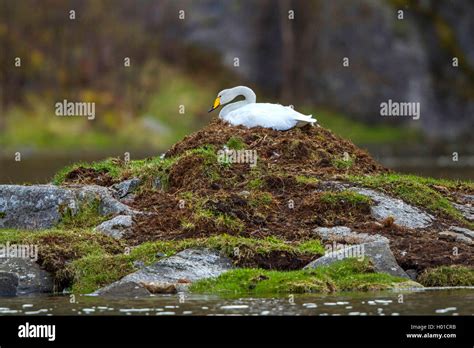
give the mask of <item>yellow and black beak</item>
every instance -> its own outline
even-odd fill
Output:
[[[209,113],[216,109],[220,106],[220,97],[217,97],[215,100],[212,108],[208,110]]]

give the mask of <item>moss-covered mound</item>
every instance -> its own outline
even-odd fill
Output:
[[[474,194],[473,183],[431,179],[394,173],[381,166],[364,151],[322,127],[297,128],[284,132],[260,128],[232,127],[220,121],[214,121],[206,127],[175,144],[164,156],[138,160],[109,159],[95,163],[80,163],[64,169],[55,176],[53,182],[58,185],[81,184],[93,184],[109,186],[127,179],[140,178],[140,185],[125,203],[147,214],[135,216],[133,229],[126,234],[121,242],[124,246],[140,248],[148,243],[172,243],[176,245],[191,240],[211,240],[216,236],[225,235],[255,241],[276,238],[284,242],[312,245],[317,241],[313,231],[315,227],[347,226],[358,232],[383,235],[390,239],[392,250],[399,264],[405,269],[424,270],[448,265],[472,265],[474,261],[474,246],[439,238],[438,233],[452,225],[473,227],[453,205],[459,202],[460,195]],[[411,229],[396,225],[390,217],[381,223],[371,215],[372,200],[340,184],[367,187],[400,199],[433,215],[437,221],[426,229]],[[254,252],[239,266],[286,270],[296,270],[316,255],[295,254],[280,249],[263,255]]]
[[[425,270],[418,278],[419,282],[425,286],[431,287],[440,286],[474,286],[474,267],[470,267],[455,265],[453,266],[442,266],[437,268]]]
[[[368,260],[360,261],[353,259],[347,259],[325,267],[313,269],[284,272],[268,271],[260,269],[238,269],[227,272],[214,279],[205,279],[191,285],[191,290],[200,293],[214,293],[224,295],[265,295],[277,293],[324,293],[349,290],[355,291],[382,290],[392,288],[396,286],[400,288],[404,282],[408,286],[412,286],[414,282],[407,282],[406,279],[394,277],[387,274],[376,273]]]
[[[242,126],[232,127],[220,120],[216,120],[203,129],[188,136],[173,146],[166,154],[168,158],[182,155],[190,150],[209,145],[219,149],[226,145],[232,149],[244,149],[257,151],[259,168],[265,169],[270,173],[281,170],[290,175],[317,175],[318,177],[331,176],[335,174],[371,174],[387,172],[386,168],[377,163],[369,154],[348,141],[337,136],[330,131],[322,127],[312,127],[294,128],[284,132],[263,128],[256,128],[248,129]]]
[[[290,240],[299,240],[311,237],[311,227],[348,224],[365,219],[370,210],[370,199],[349,191],[337,193],[326,192],[320,181],[346,175],[379,174],[388,172],[367,154],[348,141],[341,139],[322,127],[311,127],[297,128],[284,132],[261,128],[232,127],[220,121],[215,121],[203,129],[185,138],[170,149],[164,158],[153,158],[145,160],[125,162],[115,158],[93,164],[79,164],[63,170],[54,177],[55,184],[90,183],[107,186],[127,178],[138,177],[143,181],[136,197],[131,204],[135,209],[157,214],[137,219],[137,229],[126,238],[136,244],[149,240],[200,237],[223,233],[256,237],[262,237],[275,235]],[[229,157],[221,158],[226,149]]]

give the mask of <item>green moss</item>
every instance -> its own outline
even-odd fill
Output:
[[[324,255],[325,251],[325,250],[320,241],[321,240],[311,239],[313,240],[308,240],[297,244],[297,248],[298,252],[305,254]]]
[[[88,256],[97,255],[98,257],[115,254],[122,253],[125,248],[122,243],[110,237],[97,233],[86,230],[76,229],[63,230],[57,229],[51,229],[40,231],[8,230],[0,230],[0,241],[4,242],[28,244],[33,244],[38,246],[38,263],[48,271],[52,273],[56,283],[61,288],[69,286],[73,281],[74,275],[69,267],[72,261]]]
[[[13,244],[16,243],[20,243],[25,240],[28,236],[32,234],[34,232],[24,230],[12,229],[0,229],[0,244],[4,245],[7,243]]]
[[[312,240],[301,243],[289,243],[275,237],[269,237],[260,239],[232,236],[224,234],[211,237],[204,239],[191,240],[195,247],[196,246],[205,247],[221,251],[221,252],[230,257],[235,257],[237,253],[241,256],[245,255],[245,257],[251,258],[257,254],[262,255],[277,251],[283,251],[291,253],[295,255],[300,255],[304,254],[309,255],[324,255],[324,249],[319,240]],[[191,241],[189,240],[185,243],[189,245]]]
[[[204,174],[209,178],[211,182],[219,179],[219,165],[216,152],[215,147],[211,145],[205,145],[203,146],[189,150],[178,156],[167,158],[161,158],[157,157],[145,160],[135,161],[131,161],[127,168],[123,169],[123,174],[128,176],[139,177],[142,181],[142,187],[150,189],[157,178],[160,182],[162,187],[165,191],[169,185],[169,171],[183,159],[194,156],[198,156],[204,160],[202,169]]]
[[[273,197],[271,193],[267,192],[255,191],[253,191],[250,196],[249,199],[249,204],[254,207],[258,208],[259,207],[266,207],[270,205],[273,201]]]
[[[90,293],[119,279],[135,271],[131,258],[125,255],[121,255],[93,254],[94,255],[89,255],[74,261],[67,266],[68,273],[73,275],[73,284],[70,290],[74,293]]]
[[[72,290],[82,293],[88,293],[119,279],[134,271],[133,261],[141,261],[148,265],[165,256],[170,256],[182,250],[190,248],[209,248],[220,252],[236,261],[242,258],[250,259],[258,255],[264,255],[276,251],[284,251],[299,255],[324,255],[324,248],[317,239],[300,244],[291,244],[275,238],[256,239],[232,236],[223,234],[207,238],[189,239],[174,241],[165,241],[147,242],[133,248],[129,251],[114,255],[107,253],[95,253],[72,262],[67,268],[69,277],[73,277]]]
[[[431,186],[433,185],[445,187],[449,189],[461,190],[463,189],[474,190],[474,184],[471,182],[453,181],[428,178],[424,178],[412,175],[398,174],[385,174],[370,176],[348,176],[348,179],[352,182],[360,184],[367,187],[373,188],[397,197],[408,203],[427,209],[436,214],[454,219],[472,227],[474,224],[467,222],[459,211],[453,207],[448,198],[443,195]]]
[[[57,226],[60,229],[88,228],[92,228],[109,219],[111,216],[105,216],[100,214],[100,200],[96,199],[85,203],[80,206],[77,212],[72,211],[68,206],[61,207],[61,219]]]
[[[256,294],[260,295],[280,293],[328,292],[330,292],[333,285],[331,284],[329,279],[321,277],[321,278],[312,276],[310,272],[302,271],[282,272],[257,269],[236,269],[225,273],[215,279],[202,280],[192,284],[190,290],[197,293],[214,293],[222,295],[237,295]]]
[[[307,176],[299,175],[295,177],[297,183],[307,185],[314,185],[318,183],[320,181],[316,178]]]
[[[474,286],[474,267],[470,267],[457,265],[451,266],[442,266],[437,268],[425,270],[417,279],[422,285],[431,287],[438,286]]]
[[[348,156],[347,157],[337,158],[333,159],[331,162],[333,166],[339,169],[344,169],[342,170],[348,169],[352,167],[354,163],[354,159],[352,157]]]
[[[0,219],[2,219],[6,217],[6,213],[4,212],[0,212]]]
[[[192,230],[196,228],[196,225],[193,223],[189,221],[185,220],[181,221],[181,228],[187,230]]]
[[[141,261],[146,264],[150,264],[155,261],[164,256],[169,256],[173,255],[177,252],[185,249],[187,240],[182,240],[180,241],[164,241],[146,242],[137,246],[132,248],[128,253],[129,257],[134,261]]]
[[[236,217],[224,213],[220,211],[213,210],[213,208],[208,206],[208,199],[194,199],[191,203],[193,207],[194,211],[191,221],[184,221],[188,223],[188,228],[192,224],[196,224],[200,221],[202,221],[213,224],[221,229],[226,230],[229,232],[242,232],[245,227],[244,223]]]
[[[248,146],[246,144],[241,137],[230,137],[226,144],[229,149],[239,150],[244,149]]]
[[[0,235],[6,241],[37,243],[40,248],[40,264],[54,274],[57,283],[70,287],[73,292],[88,293],[119,279],[135,270],[134,261],[141,261],[148,265],[164,256],[170,256],[181,250],[196,247],[205,247],[219,251],[235,260],[245,257],[251,258],[277,251],[289,252],[295,255],[323,255],[324,249],[319,240],[311,240],[300,243],[289,243],[274,237],[259,239],[248,238],[226,235],[219,235],[207,238],[167,241],[147,242],[133,248],[129,249],[121,243],[106,236],[88,231],[74,230],[69,231],[53,230],[34,232],[11,230],[3,230]],[[195,285],[194,291],[233,293],[252,292],[250,293],[321,292],[356,289],[365,290],[386,288],[398,280],[386,275],[375,274],[369,264],[363,262],[346,260],[323,269],[286,272],[267,271],[255,269],[232,271],[214,283],[201,283]]]
[[[321,194],[320,199],[323,203],[330,204],[328,205],[334,206],[338,205],[342,203],[347,204],[354,206],[361,205],[369,205],[373,202],[369,197],[350,190],[345,190],[340,192],[325,192]]]
[[[81,162],[70,165],[65,167],[55,174],[51,182],[56,185],[60,185],[64,183],[69,173],[80,168],[91,169],[109,174],[111,177],[116,179],[119,178],[122,171],[119,159],[115,158],[108,158],[107,160],[89,163]]]
[[[260,178],[254,178],[248,182],[247,187],[252,190],[257,190],[263,188],[264,184],[263,180]]]
[[[214,182],[220,179],[220,171],[221,167],[226,167],[230,165],[230,163],[223,162],[219,161],[215,147],[212,145],[203,145],[203,146],[193,149],[187,151],[182,155],[178,157],[177,162],[182,158],[190,156],[197,156],[203,159],[202,174],[208,178],[210,182]]]
[[[159,181],[162,188],[164,189],[168,188],[169,178],[168,172],[172,165],[176,162],[177,158],[168,158],[154,157],[149,159],[130,161],[127,167],[123,171],[122,178],[125,176],[136,177],[141,180],[141,190],[151,189],[155,187],[155,182]]]
[[[196,282],[191,285],[191,291],[198,293],[214,293],[224,295],[236,295],[255,294],[259,295],[281,293],[332,292],[342,290],[378,290],[392,288],[393,284],[402,282],[405,280],[385,274],[374,273],[372,265],[367,261],[358,261],[354,259],[346,259],[325,267],[314,269],[283,272],[284,271],[270,271],[258,269],[238,269],[227,272],[214,279],[207,279]]]
[[[242,232],[244,230],[245,226],[243,222],[239,219],[237,217],[233,217],[227,214],[219,213],[215,213],[214,211],[214,222],[217,226],[221,227],[230,231]]]
[[[182,159],[191,156],[198,156],[204,159],[203,168],[203,173],[213,181],[220,179],[219,170],[219,165],[216,152],[215,147],[211,145],[205,145],[203,146],[189,150],[179,156],[168,158],[156,157],[140,160],[134,160],[126,162],[116,158],[109,158],[103,161],[88,163],[76,163],[60,170],[52,179],[53,184],[60,185],[64,183],[69,173],[79,168],[93,169],[108,174],[115,180],[120,181],[133,177],[141,179],[140,190],[153,189],[156,180],[159,180],[163,189],[167,190],[169,181],[169,170]]]

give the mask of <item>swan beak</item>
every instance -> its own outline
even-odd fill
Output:
[[[220,99],[219,97],[215,99],[214,103],[212,108],[208,110],[209,113],[216,109],[220,106]]]

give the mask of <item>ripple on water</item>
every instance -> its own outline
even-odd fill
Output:
[[[454,307],[448,307],[446,308],[442,309],[438,309],[434,312],[441,314],[446,313],[453,311],[454,311],[458,308]]]
[[[251,315],[381,315],[408,315],[413,314],[430,315],[465,315],[474,313],[474,290],[463,290],[449,291],[441,290],[437,291],[411,292],[411,306],[399,306],[396,295],[391,293],[345,294],[334,296],[309,295],[297,296],[291,301],[285,296],[270,298],[234,298],[206,297],[189,295],[186,302],[179,302],[178,299],[157,296],[153,301],[139,300],[106,300],[96,297],[89,297],[80,303],[71,304],[68,297],[51,297],[2,299],[0,310],[0,315],[50,315],[65,314],[86,316],[115,314],[124,315]],[[462,307],[457,308],[459,303],[466,303]]]
[[[19,311],[14,309],[6,308],[0,308],[0,314],[14,314],[19,313]]]
[[[150,308],[125,308],[123,309],[119,309],[120,312],[130,313],[139,312],[148,312],[154,310]]]
[[[220,309],[230,310],[237,309],[245,309],[250,307],[247,305],[223,305],[225,306],[221,306]]]
[[[38,309],[40,310],[32,311],[27,311],[23,313],[26,315],[34,315],[44,313],[49,311],[46,309]]]

